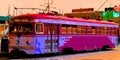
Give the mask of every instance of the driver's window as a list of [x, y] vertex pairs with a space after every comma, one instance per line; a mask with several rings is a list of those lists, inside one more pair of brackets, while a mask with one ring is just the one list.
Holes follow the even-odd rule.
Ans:
[[36, 26], [36, 33], [39, 34], [44, 34], [44, 24], [40, 23], [37, 23]]

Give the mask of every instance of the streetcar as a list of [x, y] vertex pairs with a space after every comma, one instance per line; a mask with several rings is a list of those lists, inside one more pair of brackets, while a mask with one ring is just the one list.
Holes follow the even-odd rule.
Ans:
[[117, 32], [118, 26], [116, 23], [107, 21], [102, 21], [90, 19], [77, 18], [73, 17], [58, 16], [46, 14], [24, 14], [13, 17], [10, 21], [9, 30], [9, 52], [10, 52], [17, 48], [18, 49], [21, 51], [23, 51], [27, 54], [40, 54], [57, 53], [70, 53], [74, 51], [85, 51], [100, 50], [108, 48], [114, 48], [117, 46], [118, 42]]

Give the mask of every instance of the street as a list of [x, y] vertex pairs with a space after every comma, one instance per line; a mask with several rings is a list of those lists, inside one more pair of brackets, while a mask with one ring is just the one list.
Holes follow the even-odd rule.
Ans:
[[[32, 58], [28, 59], [30, 58], [24, 59], [16, 59], [19, 60], [120, 60], [120, 47], [117, 47], [112, 50], [106, 51], [101, 51], [91, 52], [81, 53], [77, 54], [63, 55], [51, 57], [37, 58]], [[15, 59], [9, 59], [12, 60], [17, 60]]]

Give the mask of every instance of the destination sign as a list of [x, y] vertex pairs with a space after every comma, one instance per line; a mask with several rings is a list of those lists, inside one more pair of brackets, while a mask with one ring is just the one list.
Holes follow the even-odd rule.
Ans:
[[27, 19], [15, 19], [14, 22], [31, 22], [33, 20]]

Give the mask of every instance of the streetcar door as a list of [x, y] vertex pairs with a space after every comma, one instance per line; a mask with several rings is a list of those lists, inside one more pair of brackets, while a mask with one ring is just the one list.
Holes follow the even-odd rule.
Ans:
[[46, 27], [47, 32], [47, 36], [46, 45], [46, 49], [48, 53], [51, 52], [58, 52], [58, 47], [59, 33], [59, 25], [57, 24], [47, 24], [47, 29]]

